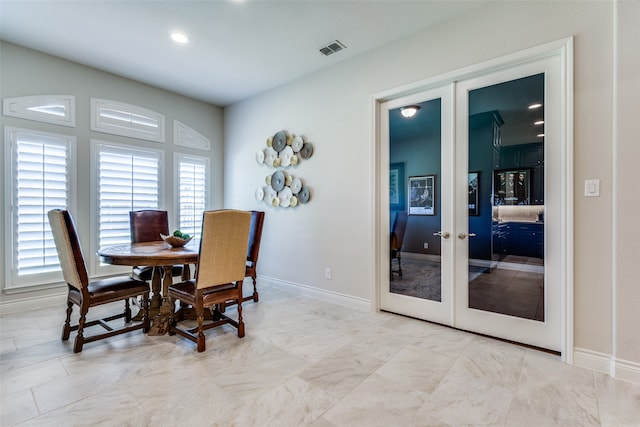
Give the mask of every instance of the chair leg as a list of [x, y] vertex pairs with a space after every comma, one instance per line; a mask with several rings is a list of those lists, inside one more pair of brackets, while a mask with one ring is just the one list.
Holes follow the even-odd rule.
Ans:
[[203, 307], [199, 307], [196, 309], [197, 313], [197, 324], [198, 322], [197, 331], [197, 352], [204, 352], [206, 348], [206, 338], [205, 338], [203, 325], [204, 321], [204, 311]]
[[[168, 333], [171, 337], [172, 336], [176, 334], [175, 328], [177, 323], [176, 317], [175, 319], [176, 314], [174, 309], [172, 309], [170, 313], [169, 322]], [[170, 300], [170, 305], [171, 307], [175, 307], [175, 299], [170, 297], [169, 302]]]
[[210, 308], [212, 315], [212, 320], [215, 321], [219, 321], [222, 317], [222, 311], [224, 311], [220, 308], [226, 305], [223, 303], [219, 303], [221, 304], [216, 304], [212, 307]]
[[252, 277], [253, 282], [253, 286], [254, 290], [253, 297], [254, 302], [258, 302], [259, 300], [259, 295], [257, 289], [256, 277]]
[[402, 276], [401, 259], [401, 257], [399, 253], [398, 254], [397, 258], [398, 264], [398, 273], [401, 278]]
[[70, 319], [72, 312], [73, 308], [73, 304], [71, 301], [67, 301], [66, 318], [65, 323], [63, 327], [62, 337], [62, 341], [66, 341], [69, 339], [70, 335], [71, 328], [70, 325]]
[[129, 297], [125, 299], [125, 303], [124, 318], [126, 323], [127, 323], [131, 322], [132, 318], [131, 314], [131, 310], [129, 301]]
[[245, 333], [244, 322], [243, 323], [242, 310], [242, 299], [241, 296], [238, 300], [237, 306], [238, 316], [238, 323], [237, 327], [238, 331], [238, 337], [240, 338], [244, 337]]
[[83, 346], [84, 342], [83, 330], [86, 318], [87, 311], [81, 307], [80, 312], [81, 310], [78, 326], [78, 330], [77, 335], [75, 341], [74, 349], [74, 353], [78, 353], [82, 351]]

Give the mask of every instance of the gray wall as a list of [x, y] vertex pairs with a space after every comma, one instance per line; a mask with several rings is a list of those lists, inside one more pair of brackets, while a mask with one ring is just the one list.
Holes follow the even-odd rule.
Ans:
[[[5, 42], [0, 42], [0, 98], [36, 95], [76, 95], [77, 128], [60, 126], [5, 116], [0, 116], [4, 140], [4, 125], [70, 135], [77, 137], [77, 211], [75, 217], [85, 256], [91, 256], [90, 243], [90, 175], [93, 165], [90, 156], [90, 139], [132, 144], [139, 146], [165, 150], [166, 191], [162, 196], [171, 221], [173, 217], [173, 151], [211, 157], [211, 207], [222, 207], [223, 197], [223, 109], [211, 105], [127, 79]], [[165, 114], [167, 142], [162, 144], [90, 131], [89, 109], [91, 97], [103, 98], [138, 105]], [[196, 130], [211, 140], [212, 148], [210, 152], [180, 147], [178, 151], [173, 145], [173, 119], [178, 120]], [[67, 288], [59, 286], [55, 288], [8, 295], [0, 291], [0, 303], [59, 294]], [[0, 241], [5, 242], [5, 216], [9, 210], [5, 185], [0, 188], [0, 225]], [[0, 265], [0, 279], [4, 288], [6, 265], [4, 261]], [[0, 259], [7, 260], [4, 242], [0, 247]], [[0, 164], [4, 165], [5, 149], [0, 151]]]
[[[574, 213], [572, 225], [574, 232], [574, 349], [582, 355], [579, 363], [605, 370], [612, 355], [640, 364], [638, 293], [637, 264], [637, 223], [632, 217], [640, 205], [633, 183], [640, 181], [632, 165], [638, 163], [637, 141], [637, 103], [630, 94], [638, 92], [637, 41], [640, 35], [630, 16], [638, 17], [639, 2], [622, 2], [618, 25], [614, 23], [617, 4], [613, 2], [491, 2], [469, 14], [426, 30], [233, 106], [225, 112], [225, 143], [235, 149], [225, 154], [225, 204], [265, 209], [250, 197], [269, 171], [251, 162], [256, 151], [261, 148], [266, 137], [281, 129], [305, 134], [316, 143], [316, 155], [291, 172], [306, 177], [314, 192], [311, 204], [293, 210], [268, 210], [261, 256], [261, 275], [365, 302], [373, 300], [376, 244], [373, 240], [375, 199], [372, 194], [376, 155], [371, 96], [385, 91], [545, 43], [574, 35]], [[601, 197], [583, 198], [584, 179], [601, 178]], [[633, 195], [624, 199], [624, 213], [613, 203], [615, 193]], [[614, 120], [614, 84], [618, 86], [615, 111], [629, 120]], [[324, 267], [333, 268], [333, 280], [324, 279]], [[619, 49], [616, 64], [612, 55], [616, 39]], [[615, 263], [610, 253], [617, 247]]]

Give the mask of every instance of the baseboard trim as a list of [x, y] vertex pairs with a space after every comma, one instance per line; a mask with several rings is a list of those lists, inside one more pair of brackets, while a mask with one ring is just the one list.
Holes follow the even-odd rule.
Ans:
[[351, 296], [296, 283], [270, 277], [259, 276], [260, 286], [264, 285], [271, 286], [278, 288], [285, 288], [288, 292], [336, 304], [360, 311], [372, 311], [372, 306], [371, 301], [364, 299]]
[[612, 376], [618, 379], [638, 384], [640, 384], [640, 363], [619, 359], [613, 357], [613, 367], [614, 371]]
[[586, 368], [609, 375], [614, 378], [633, 383], [640, 384], [640, 363], [615, 358], [608, 354], [581, 348], [574, 348], [573, 364], [577, 366]]
[[26, 298], [18, 300], [0, 303], [0, 315], [10, 314], [30, 310], [54, 307], [66, 307], [67, 289], [58, 294]]

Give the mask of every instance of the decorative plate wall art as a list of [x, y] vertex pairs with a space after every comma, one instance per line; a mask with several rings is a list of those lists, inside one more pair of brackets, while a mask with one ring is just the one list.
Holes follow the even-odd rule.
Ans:
[[313, 154], [313, 145], [302, 136], [289, 133], [282, 129], [266, 139], [266, 147], [258, 151], [255, 156], [256, 163], [277, 169], [265, 177], [265, 184], [255, 189], [255, 196], [258, 201], [264, 201], [267, 205], [284, 208], [293, 207], [307, 203], [310, 199], [310, 191], [301, 178], [288, 173], [285, 169], [299, 165], [303, 159], [308, 160]]

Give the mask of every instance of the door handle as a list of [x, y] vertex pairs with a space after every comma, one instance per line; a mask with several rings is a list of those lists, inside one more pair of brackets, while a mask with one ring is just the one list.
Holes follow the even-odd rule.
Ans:
[[462, 232], [458, 234], [458, 238], [462, 240], [463, 240], [468, 237], [474, 237], [477, 235], [474, 233], [468, 233]]
[[438, 236], [444, 238], [444, 239], [448, 239], [450, 237], [450, 233], [445, 231], [446, 232], [439, 231], [432, 234], [435, 236]]

